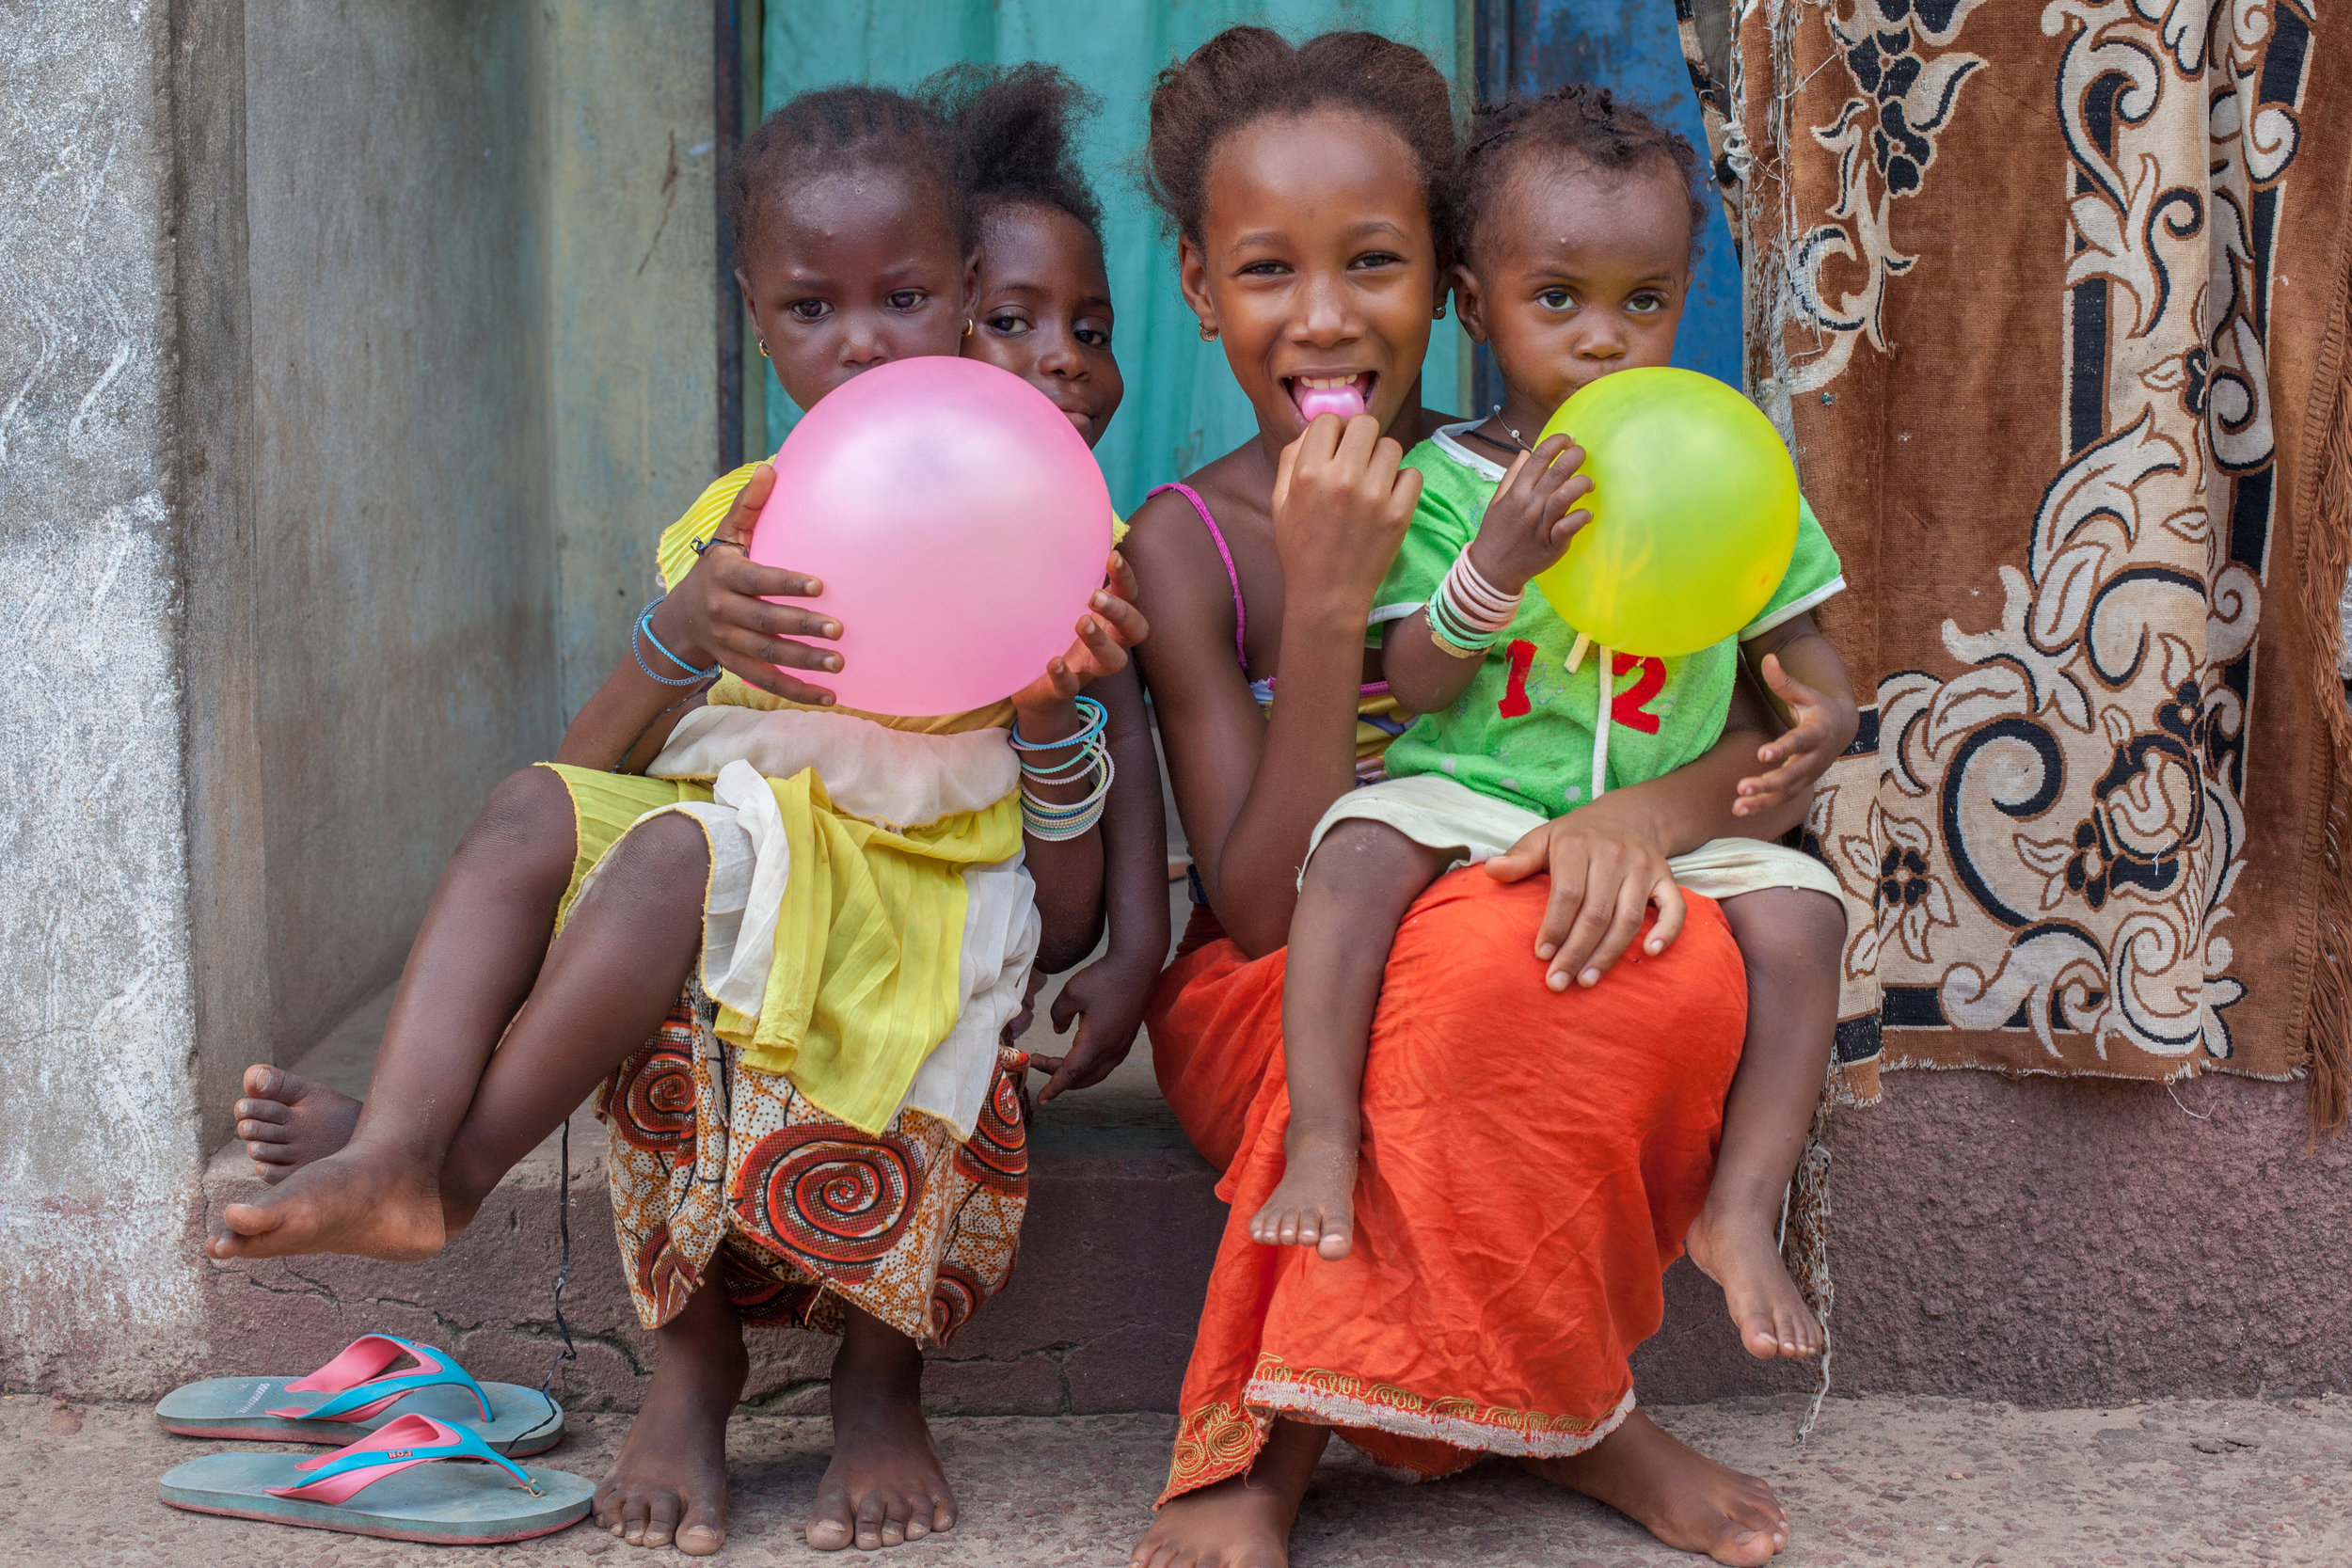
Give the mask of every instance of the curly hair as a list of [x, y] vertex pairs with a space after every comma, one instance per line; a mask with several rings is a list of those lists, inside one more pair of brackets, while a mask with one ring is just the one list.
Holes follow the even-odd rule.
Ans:
[[1058, 69], [1034, 62], [1007, 67], [963, 64], [948, 67], [927, 80], [922, 90], [951, 120], [967, 168], [972, 200], [980, 218], [1002, 205], [1025, 201], [1061, 211], [1084, 225], [1101, 242], [1101, 205], [1077, 164], [1073, 146], [1075, 122], [1094, 113], [1099, 102]]
[[744, 142], [724, 176], [723, 191], [729, 226], [739, 252], [748, 249], [765, 210], [793, 183], [814, 174], [851, 169], [890, 169], [913, 174], [935, 185], [948, 227], [967, 253], [972, 247], [975, 225], [970, 196], [971, 176], [962, 146], [946, 116], [929, 99], [861, 84], [802, 92], [772, 112]]
[[1689, 202], [1692, 261], [1696, 261], [1709, 209], [1696, 186], [1697, 157], [1690, 142], [1635, 106], [1619, 102], [1609, 89], [1573, 82], [1533, 99], [1518, 98], [1477, 108], [1463, 163], [1456, 238], [1464, 257], [1473, 253], [1480, 229], [1528, 156], [1545, 152], [1617, 176], [1652, 162], [1672, 169]]
[[1151, 94], [1145, 180], [1148, 194], [1180, 233], [1199, 244], [1207, 200], [1207, 172], [1221, 141], [1261, 119], [1334, 107], [1357, 113], [1397, 133], [1415, 161], [1441, 266], [1448, 259], [1461, 153], [1448, 81], [1421, 51], [1370, 32], [1334, 30], [1295, 45], [1263, 26], [1232, 26], [1209, 39], [1184, 60], [1160, 71]]

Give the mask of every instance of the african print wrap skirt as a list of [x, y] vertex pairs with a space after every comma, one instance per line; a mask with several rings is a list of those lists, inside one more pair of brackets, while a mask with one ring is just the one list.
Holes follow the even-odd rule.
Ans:
[[1027, 1195], [1025, 1055], [1005, 1049], [971, 1138], [960, 1143], [945, 1121], [905, 1109], [877, 1134], [867, 1134], [820, 1113], [783, 1077], [741, 1068], [740, 1051], [713, 1033], [714, 1004], [691, 982], [659, 1032], [608, 1078], [595, 1108], [609, 1129], [608, 1168], [617, 1236], [640, 1321], [651, 1330], [672, 1320], [714, 1271], [744, 1321], [840, 1333], [843, 1303], [853, 1305], [919, 1342], [945, 1345], [1010, 1275]]

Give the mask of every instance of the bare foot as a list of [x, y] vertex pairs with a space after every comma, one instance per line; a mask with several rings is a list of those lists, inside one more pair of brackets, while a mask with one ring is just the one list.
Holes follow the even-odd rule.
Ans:
[[206, 1250], [215, 1259], [253, 1259], [328, 1251], [394, 1260], [421, 1259], [437, 1254], [447, 1235], [435, 1174], [429, 1167], [393, 1161], [364, 1149], [348, 1148], [301, 1166], [254, 1203], [230, 1203]]
[[831, 1400], [835, 1447], [803, 1536], [817, 1550], [836, 1550], [853, 1544], [865, 1551], [898, 1544], [954, 1527], [957, 1506], [920, 1410], [921, 1356], [915, 1342], [852, 1307], [846, 1309], [845, 1336], [832, 1370]]
[[1708, 1459], [1661, 1429], [1637, 1408], [1607, 1437], [1584, 1453], [1565, 1458], [1526, 1461], [1531, 1471], [1625, 1513], [1667, 1545], [1706, 1555], [1734, 1568], [1757, 1568], [1788, 1544], [1788, 1517], [1767, 1483]]
[[685, 1555], [710, 1555], [721, 1549], [726, 1535], [725, 1430], [729, 1417], [739, 1398], [748, 1368], [740, 1326], [721, 1288], [706, 1286], [659, 1335], [660, 1351], [656, 1375], [619, 1454], [594, 1496], [596, 1524], [634, 1545], [656, 1547], [673, 1544]]
[[1748, 1353], [1756, 1358], [1808, 1357], [1821, 1354], [1825, 1332], [1797, 1289], [1772, 1240], [1772, 1221], [1762, 1216], [1719, 1215], [1710, 1205], [1692, 1227], [1685, 1247], [1699, 1269], [1723, 1288], [1729, 1314]]
[[1150, 1530], [1131, 1554], [1130, 1568], [1287, 1568], [1287, 1543], [1317, 1458], [1330, 1436], [1328, 1428], [1278, 1420], [1250, 1471], [1177, 1497], [1161, 1506]]
[[348, 1143], [362, 1102], [315, 1082], [269, 1065], [256, 1064], [247, 1068], [242, 1083], [246, 1097], [235, 1102], [236, 1135], [245, 1142], [260, 1179], [272, 1184], [282, 1180], [295, 1169], [340, 1150]]
[[1321, 1258], [1337, 1260], [1351, 1253], [1353, 1230], [1352, 1199], [1359, 1146], [1358, 1137], [1298, 1132], [1295, 1126], [1286, 1151], [1285, 1173], [1279, 1184], [1248, 1226], [1252, 1239], [1262, 1244], [1313, 1246]]

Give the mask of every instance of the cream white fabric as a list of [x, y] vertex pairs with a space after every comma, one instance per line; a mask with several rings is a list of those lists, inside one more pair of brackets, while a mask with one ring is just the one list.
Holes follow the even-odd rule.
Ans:
[[[696, 713], [744, 714], [762, 720], [817, 720], [822, 724], [751, 725], [703, 723], [682, 748], [675, 735], [662, 757], [675, 765], [664, 776], [694, 777], [712, 765], [714, 800], [660, 808], [692, 816], [705, 829], [711, 863], [706, 900], [702, 979], [707, 993], [749, 1017], [763, 1006], [791, 858], [784, 822], [761, 765], [723, 754], [727, 745], [740, 743], [785, 776], [814, 766], [837, 807], [871, 820], [915, 827], [949, 813], [984, 808], [1018, 785], [1017, 765], [1001, 729], [939, 736], [906, 735], [845, 716], [707, 708]], [[960, 1140], [970, 1137], [993, 1079], [999, 1034], [1018, 1010], [1041, 932], [1031, 879], [1018, 854], [1004, 862], [964, 868], [967, 900], [959, 956], [960, 1010], [956, 1024], [920, 1065], [899, 1107], [930, 1114], [951, 1127]], [[875, 744], [873, 735], [916, 745]], [[1003, 786], [989, 791], [1000, 770]]]
[[950, 735], [926, 735], [896, 730], [846, 714], [714, 705], [692, 710], [681, 720], [647, 772], [658, 778], [717, 778], [730, 763], [743, 762], [767, 778], [785, 779], [815, 767], [836, 810], [895, 830], [922, 826], [952, 814], [979, 811], [1009, 795], [1019, 784], [1018, 761], [1002, 729], [989, 728]]
[[[1342, 820], [1367, 819], [1384, 823], [1417, 844], [1455, 852], [1445, 869], [1482, 863], [1502, 854], [1546, 820], [1535, 814], [1485, 795], [1440, 774], [1395, 778], [1351, 791], [1334, 803], [1314, 828], [1308, 862], [1326, 835]], [[1772, 887], [1812, 890], [1843, 901], [1834, 873], [1811, 857], [1784, 846], [1742, 838], [1722, 838], [1667, 862], [1678, 886], [1717, 901]]]

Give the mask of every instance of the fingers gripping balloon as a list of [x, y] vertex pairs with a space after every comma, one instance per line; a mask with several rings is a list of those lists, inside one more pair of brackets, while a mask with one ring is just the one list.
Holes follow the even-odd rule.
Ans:
[[800, 421], [775, 459], [776, 483], [748, 550], [754, 561], [812, 575], [824, 584], [818, 606], [840, 622], [842, 671], [824, 680], [844, 706], [894, 715], [927, 716], [983, 708], [1029, 684], [1065, 649], [1101, 578], [1111, 542], [1111, 511], [1104, 478], [1083, 439], [1048, 399], [1015, 375], [977, 360], [930, 356], [881, 365], [831, 392]]
[[1567, 624], [1605, 648], [1661, 658], [1689, 654], [1735, 635], [1763, 609], [1788, 569], [1797, 535], [1799, 489], [1788, 453], [1767, 418], [1734, 388], [1693, 372], [1643, 367], [1605, 375], [1570, 397], [1545, 426], [1543, 436], [1568, 431], [1588, 453], [1582, 468], [1595, 486], [1581, 505], [1593, 515], [1559, 562], [1534, 581]]

